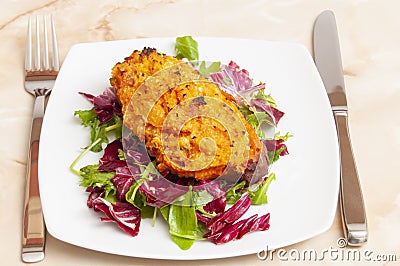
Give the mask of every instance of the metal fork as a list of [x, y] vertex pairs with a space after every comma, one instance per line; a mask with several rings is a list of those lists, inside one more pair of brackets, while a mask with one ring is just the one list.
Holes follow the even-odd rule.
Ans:
[[[28, 29], [26, 45], [25, 70], [25, 89], [35, 97], [31, 130], [29, 151], [27, 163], [27, 170], [24, 207], [23, 222], [22, 251], [22, 260], [25, 262], [37, 262], [44, 259], [45, 236], [46, 236], [38, 183], [38, 163], [39, 145], [41, 129], [45, 109], [45, 97], [49, 94], [53, 87], [58, 73], [59, 67], [58, 51], [56, 35], [53, 17], [50, 18], [50, 27], [52, 52], [49, 51], [48, 30], [49, 26], [46, 16], [41, 19], [36, 15], [35, 26], [35, 34], [32, 36], [32, 18], [30, 17], [28, 23]], [[41, 28], [41, 20], [44, 26]], [[43, 43], [41, 45], [41, 35]], [[43, 51], [43, 56], [40, 55]], [[50, 58], [52, 59], [50, 64]]]

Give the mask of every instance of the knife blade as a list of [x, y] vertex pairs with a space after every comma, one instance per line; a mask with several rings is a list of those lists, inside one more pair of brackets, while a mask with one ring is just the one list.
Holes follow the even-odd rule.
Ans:
[[348, 244], [352, 246], [359, 246], [367, 242], [368, 236], [367, 222], [366, 218], [365, 207], [359, 178], [353, 154], [348, 126], [348, 109], [345, 88], [341, 55], [338, 35], [335, 17], [333, 11], [327, 10], [319, 15], [315, 22], [313, 38], [314, 60], [323, 82], [332, 108], [336, 124], [340, 154], [340, 203], [344, 233]]

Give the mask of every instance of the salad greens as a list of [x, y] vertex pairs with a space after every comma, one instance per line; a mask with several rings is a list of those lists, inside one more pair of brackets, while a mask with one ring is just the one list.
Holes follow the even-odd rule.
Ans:
[[[156, 168], [157, 163], [149, 158], [145, 145], [132, 133], [122, 138], [122, 107], [117, 98], [115, 88], [111, 87], [98, 96], [85, 93], [81, 93], [94, 106], [90, 110], [76, 110], [74, 116], [78, 117], [84, 127], [90, 128], [90, 143], [72, 163], [69, 169], [80, 177], [80, 185], [84, 187], [89, 194], [87, 202], [88, 207], [101, 212], [105, 215], [101, 220], [114, 222], [124, 231], [133, 236], [138, 235], [141, 219], [151, 218], [153, 227], [159, 212], [168, 225], [171, 238], [183, 251], [189, 249], [196, 240], [209, 240], [216, 244], [220, 244], [239, 239], [249, 232], [269, 229], [270, 214], [256, 215], [241, 219], [251, 205], [259, 205], [268, 203], [267, 190], [276, 176], [273, 172], [251, 182], [244, 177], [234, 185], [225, 181], [207, 180], [181, 179], [169, 172], [159, 173]], [[233, 62], [222, 66], [220, 62], [214, 62], [208, 65], [204, 61], [197, 66], [201, 75], [219, 85], [221, 89], [238, 98], [238, 107], [247, 121], [255, 130], [266, 148], [269, 164], [276, 162], [280, 157], [289, 154], [285, 142], [293, 135], [276, 133], [273, 138], [267, 138], [261, 127], [265, 125], [276, 127], [284, 113], [277, 109], [276, 101], [265, 90], [265, 83], [260, 83], [254, 86], [248, 72]], [[191, 61], [199, 59], [198, 44], [190, 35], [176, 38], [175, 50], [177, 58], [186, 58]], [[96, 164], [87, 165], [79, 169], [75, 169], [78, 162], [88, 151], [104, 153]], [[251, 92], [249, 102], [243, 102], [243, 97]], [[227, 204], [233, 205], [227, 209]]]
[[198, 43], [191, 37], [193, 36], [184, 36], [182, 37], [177, 37], [176, 40], [175, 45], [175, 49], [176, 57], [180, 59], [185, 58], [186, 58], [191, 61], [195, 61], [199, 60]]
[[[91, 151], [96, 152], [100, 152], [102, 149], [102, 145], [103, 143], [107, 144], [109, 141], [107, 134], [110, 131], [114, 131], [117, 138], [120, 138], [122, 135], [122, 111], [117, 111], [113, 110], [121, 107], [116, 106], [120, 103], [113, 99], [111, 101], [109, 95], [115, 96], [115, 89], [109, 87], [103, 94], [97, 97], [87, 94], [82, 93], [88, 100], [94, 104], [93, 108], [89, 110], [78, 110], [74, 112], [74, 115], [79, 117], [83, 126], [91, 128], [90, 135], [90, 140], [91, 144], [97, 141], [95, 145], [91, 147]], [[112, 101], [115, 102], [113, 106], [106, 106], [108, 100], [108, 102]]]
[[190, 248], [193, 244], [195, 240], [201, 240], [202, 231], [199, 227], [196, 212], [195, 206], [192, 201], [192, 192], [190, 188], [189, 191], [174, 202], [172, 204], [164, 206], [162, 209], [164, 214], [163, 215], [164, 219], [168, 222], [170, 229], [171, 238], [182, 250], [186, 250]]
[[202, 76], [206, 78], [209, 78], [211, 73], [219, 72], [217, 71], [219, 70], [221, 63], [219, 62], [213, 62], [208, 66], [207, 67], [205, 61], [202, 61], [199, 67], [199, 71]]
[[233, 204], [242, 197], [243, 193], [248, 193], [250, 198], [253, 205], [260, 205], [268, 203], [267, 195], [267, 191], [270, 185], [276, 178], [275, 173], [270, 173], [265, 179], [262, 183], [260, 183], [250, 186], [246, 186], [246, 181], [244, 180], [236, 184], [229, 189], [226, 193], [227, 203]]
[[98, 164], [96, 165], [88, 165], [80, 169], [81, 174], [80, 175], [81, 177], [80, 186], [86, 187], [99, 188], [103, 188], [105, 193], [105, 198], [109, 201], [113, 202], [117, 201], [116, 196], [116, 188], [112, 182], [111, 183], [111, 179], [116, 174], [113, 172], [103, 172], [98, 170], [99, 166]]

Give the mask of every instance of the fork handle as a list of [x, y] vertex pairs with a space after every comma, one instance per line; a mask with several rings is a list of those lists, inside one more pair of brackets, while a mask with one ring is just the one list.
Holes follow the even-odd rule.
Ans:
[[38, 180], [38, 160], [40, 136], [43, 118], [44, 114], [45, 100], [48, 90], [44, 89], [35, 90], [35, 99], [33, 111], [33, 115], [31, 129], [30, 142], [27, 165], [27, 171], [25, 193], [24, 211], [23, 218], [23, 229], [22, 252], [22, 260], [25, 262], [37, 262], [43, 260], [44, 256], [45, 238], [45, 226], [42, 211]]

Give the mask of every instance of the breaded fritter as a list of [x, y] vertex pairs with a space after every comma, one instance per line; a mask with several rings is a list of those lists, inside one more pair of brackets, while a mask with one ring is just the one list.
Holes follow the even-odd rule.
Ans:
[[161, 70], [169, 67], [175, 64], [182, 62], [181, 60], [174, 57], [159, 53], [153, 48], [149, 48], [145, 47], [142, 51], [135, 51], [121, 63], [117, 63], [112, 69], [112, 76], [110, 79], [111, 86], [115, 87], [117, 91], [117, 95], [123, 107], [123, 113], [124, 113], [136, 89], [145, 81], [147, 77], [151, 76]]
[[[260, 140], [252, 127], [247, 123], [242, 114], [231, 100], [231, 96], [225, 93], [214, 83], [202, 80], [183, 83], [163, 95], [155, 105], [148, 116], [155, 118], [146, 127], [146, 146], [151, 154], [157, 158], [159, 171], [169, 170], [181, 177], [193, 177], [198, 180], [211, 179], [221, 176], [224, 172], [230, 173], [234, 172], [242, 174], [246, 168], [248, 160], [257, 161], [262, 148]], [[225, 169], [229, 163], [231, 170]], [[173, 147], [179, 147], [179, 150], [174, 150]]]
[[249, 162], [253, 164], [258, 161], [262, 148], [262, 144], [255, 131], [236, 107], [235, 100], [231, 95], [224, 92], [215, 84], [207, 80], [202, 80], [197, 71], [184, 65], [177, 67], [182, 61], [173, 57], [158, 53], [155, 49], [146, 48], [142, 51], [136, 51], [123, 62], [115, 65], [112, 71], [111, 85], [115, 87], [123, 108], [125, 125], [146, 142], [146, 147], [150, 155], [156, 158], [158, 171], [167, 170], [181, 177], [192, 177], [198, 180], [212, 179], [221, 176], [225, 171], [243, 174]]

